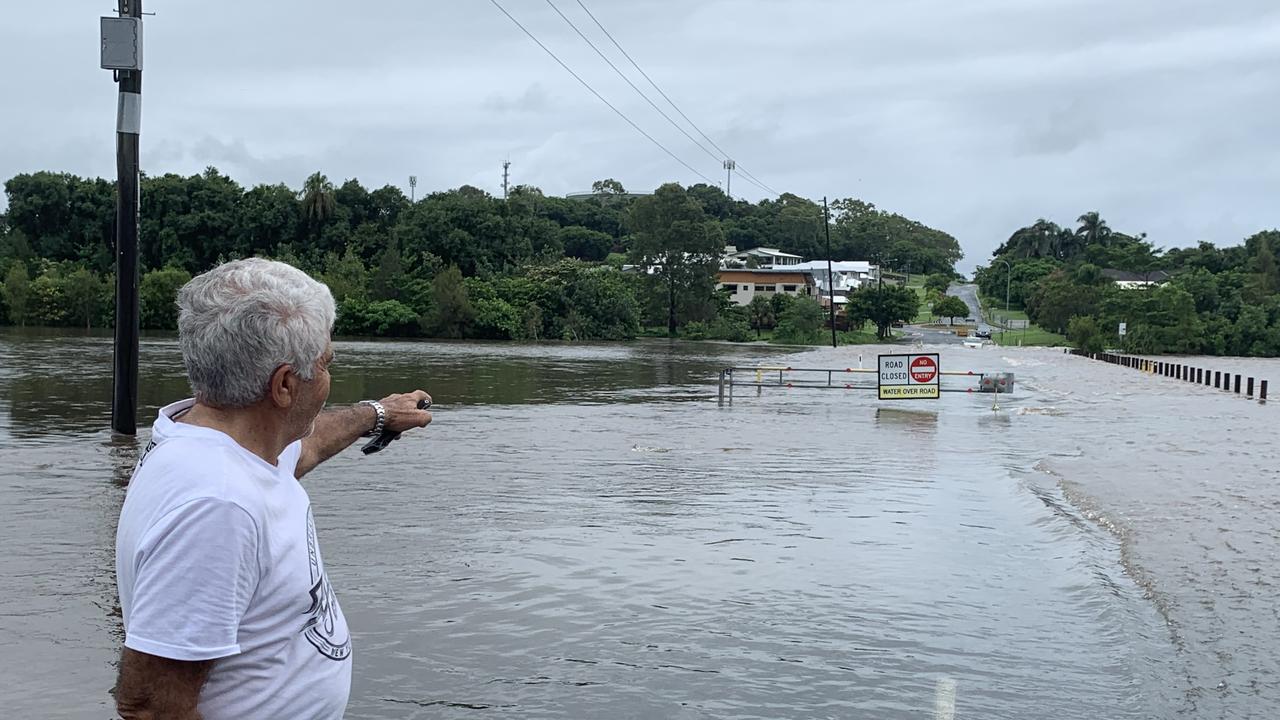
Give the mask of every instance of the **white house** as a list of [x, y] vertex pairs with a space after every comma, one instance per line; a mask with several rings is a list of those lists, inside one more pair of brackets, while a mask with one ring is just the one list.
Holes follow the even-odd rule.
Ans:
[[1135, 273], [1112, 269], [1105, 269], [1100, 272], [1102, 276], [1113, 281], [1120, 289], [1137, 289], [1154, 287], [1163, 284], [1168, 281], [1170, 277], [1169, 273], [1162, 271], [1155, 271], [1144, 274]]
[[810, 273], [775, 268], [771, 269], [720, 269], [717, 288], [728, 292], [730, 300], [737, 306], [747, 306], [756, 295], [772, 296], [776, 294], [784, 294], [796, 296], [813, 296], [815, 292], [813, 284], [814, 278]]
[[[831, 274], [837, 296], [849, 293], [878, 282], [880, 275], [880, 268], [867, 261], [831, 261]], [[812, 274], [818, 291], [825, 295], [829, 289], [827, 260], [816, 260], [802, 263], [787, 267], [790, 269], [801, 270]]]
[[757, 267], [765, 269], [780, 268], [789, 268], [798, 264], [803, 260], [801, 256], [782, 252], [776, 249], [760, 247], [739, 251], [733, 246], [726, 246], [721, 265], [728, 268], [740, 267], [747, 268], [749, 259], [754, 259]]

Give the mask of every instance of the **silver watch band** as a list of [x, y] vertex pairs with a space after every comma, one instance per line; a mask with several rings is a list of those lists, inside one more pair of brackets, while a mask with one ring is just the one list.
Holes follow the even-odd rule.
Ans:
[[369, 405], [375, 410], [376, 416], [375, 426], [364, 434], [365, 437], [377, 436], [383, 431], [386, 421], [386, 412], [384, 407], [380, 402], [373, 400], [365, 400], [358, 403]]

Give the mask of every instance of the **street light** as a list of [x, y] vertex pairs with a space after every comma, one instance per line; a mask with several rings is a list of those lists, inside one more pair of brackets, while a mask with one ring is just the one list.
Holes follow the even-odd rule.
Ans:
[[1006, 278], [1006, 319], [1009, 312], [1009, 291], [1011, 280], [1011, 264], [1006, 260], [1002, 258], [999, 260], [1004, 263], [1007, 269]]
[[1007, 331], [1007, 324], [1009, 320], [1009, 304], [1011, 277], [1011, 265], [1006, 259], [1000, 258], [998, 259], [1006, 265], [1007, 270], [1006, 275], [1006, 315], [1003, 323], [1001, 340], [1002, 344], [1004, 340], [1004, 332]]

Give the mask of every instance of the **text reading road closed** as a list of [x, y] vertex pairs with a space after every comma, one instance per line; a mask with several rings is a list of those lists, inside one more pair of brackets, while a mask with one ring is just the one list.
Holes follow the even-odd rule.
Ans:
[[937, 399], [940, 395], [940, 367], [938, 354], [921, 354], [917, 355], [879, 355], [879, 399]]

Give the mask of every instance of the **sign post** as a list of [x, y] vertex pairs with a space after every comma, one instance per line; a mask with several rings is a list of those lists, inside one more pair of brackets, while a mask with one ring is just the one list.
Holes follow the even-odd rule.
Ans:
[[938, 399], [940, 395], [940, 370], [939, 353], [923, 354], [879, 355], [878, 398], [884, 400], [901, 399]]

